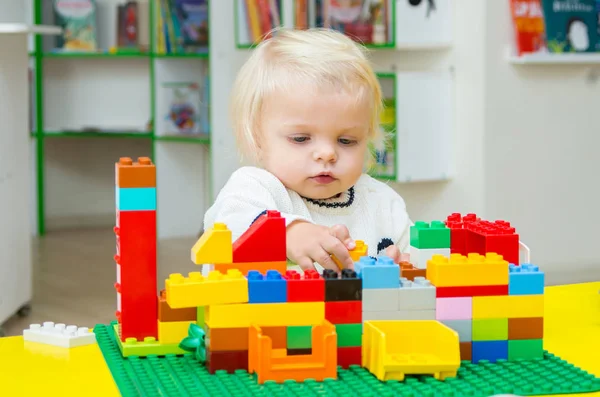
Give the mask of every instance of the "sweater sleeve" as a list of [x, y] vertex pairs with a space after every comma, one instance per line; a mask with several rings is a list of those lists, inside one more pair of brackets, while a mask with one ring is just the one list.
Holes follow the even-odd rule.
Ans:
[[393, 199], [392, 206], [392, 217], [395, 221], [395, 225], [398, 229], [398, 233], [399, 237], [396, 239], [395, 244], [402, 253], [409, 253], [410, 243], [410, 228], [413, 224], [407, 212], [404, 200], [397, 194], [397, 198]]
[[232, 241], [237, 240], [252, 224], [256, 219], [268, 210], [278, 210], [286, 220], [286, 226], [297, 220], [312, 221], [308, 218], [293, 213], [293, 205], [286, 188], [275, 176], [267, 171], [253, 167], [242, 167], [234, 172], [224, 187], [219, 193], [214, 203], [204, 215], [204, 230], [211, 228], [214, 223], [224, 223], [232, 233]]

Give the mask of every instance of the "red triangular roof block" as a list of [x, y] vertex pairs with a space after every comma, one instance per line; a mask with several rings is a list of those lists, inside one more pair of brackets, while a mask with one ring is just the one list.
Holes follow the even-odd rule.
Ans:
[[286, 261], [287, 257], [286, 250], [286, 226], [285, 219], [281, 217], [280, 212], [271, 210], [257, 219], [233, 244], [233, 263], [252, 262], [267, 262]]

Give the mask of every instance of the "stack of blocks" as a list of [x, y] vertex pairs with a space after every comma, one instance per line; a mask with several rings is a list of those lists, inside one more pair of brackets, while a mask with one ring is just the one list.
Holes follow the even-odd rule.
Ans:
[[451, 252], [451, 231], [442, 221], [434, 221], [430, 223], [419, 221], [410, 227], [410, 261], [417, 269], [426, 269], [428, 261], [435, 255], [442, 255], [448, 257]]

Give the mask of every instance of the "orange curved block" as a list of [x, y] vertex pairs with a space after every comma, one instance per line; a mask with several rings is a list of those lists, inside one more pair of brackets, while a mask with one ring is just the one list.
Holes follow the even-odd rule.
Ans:
[[283, 353], [282, 349], [273, 349], [271, 338], [264, 335], [260, 327], [253, 324], [249, 329], [249, 360], [248, 373], [257, 373], [257, 380], [260, 385], [267, 381], [283, 382], [287, 380], [295, 380], [301, 382], [307, 379], [314, 379], [319, 382], [329, 378], [337, 379], [337, 337], [335, 326], [326, 320], [319, 324], [312, 327], [312, 353], [307, 355], [288, 355]]

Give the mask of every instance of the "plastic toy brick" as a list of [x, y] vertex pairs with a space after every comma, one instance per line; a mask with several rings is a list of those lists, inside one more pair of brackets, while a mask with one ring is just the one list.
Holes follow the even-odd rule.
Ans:
[[214, 265], [214, 270], [224, 273], [231, 269], [236, 269], [240, 270], [243, 275], [247, 276], [249, 271], [257, 271], [263, 274], [270, 270], [276, 271], [283, 274], [287, 271], [287, 261], [278, 261], [274, 262], [251, 262], [229, 263], [218, 263]]
[[508, 318], [509, 306], [509, 296], [494, 296], [472, 297], [472, 319], [481, 318]]
[[401, 278], [405, 278], [411, 281], [416, 277], [426, 277], [426, 268], [420, 269], [408, 262], [399, 262], [400, 270], [400, 274]]
[[459, 337], [459, 342], [470, 342], [473, 340], [472, 335], [472, 320], [468, 319], [462, 320], [441, 320], [441, 322], [458, 333]]
[[[286, 242], [286, 232], [285, 219], [281, 217], [279, 211], [268, 211], [263, 215], [250, 226], [233, 244], [233, 263], [246, 262], [262, 262], [287, 261]], [[224, 263], [227, 261], [220, 261], [219, 262]]]
[[391, 289], [367, 289], [362, 291], [362, 309], [364, 312], [379, 311], [395, 311], [399, 310], [399, 291], [396, 287]]
[[432, 259], [434, 255], [441, 255], [448, 258], [451, 254], [451, 250], [448, 248], [417, 248], [412, 246], [409, 247], [410, 259], [411, 263], [418, 269], [426, 269], [428, 261]]
[[287, 302], [321, 302], [325, 301], [325, 281], [317, 271], [312, 269], [303, 272], [303, 275], [294, 270], [290, 270], [286, 271], [285, 276], [287, 283]]
[[538, 266], [535, 266], [531, 264], [522, 264], [518, 266], [511, 264], [509, 266], [509, 295], [539, 295], [544, 293], [544, 289], [545, 281], [544, 272], [540, 271]]
[[271, 270], [266, 272], [264, 275], [257, 271], [250, 271], [247, 276], [248, 284], [248, 301], [250, 304], [261, 303], [270, 303], [287, 302], [287, 282], [285, 278], [283, 278], [282, 274], [276, 271]]
[[508, 285], [508, 262], [498, 255], [494, 253], [488, 253], [484, 256], [476, 253], [472, 253], [467, 256], [456, 254], [451, 254], [450, 258], [436, 255], [428, 262], [427, 269], [427, 277], [435, 287], [440, 287], [474, 286], [493, 285]]
[[27, 342], [33, 342], [62, 347], [66, 348], [70, 348], [88, 345], [96, 343], [96, 338], [94, 333], [88, 327], [79, 327], [75, 325], [56, 324], [53, 322], [45, 322], [42, 324], [31, 324], [29, 328], [23, 331], [23, 340]]
[[204, 324], [206, 348], [212, 351], [240, 351], [248, 349], [248, 336], [249, 328], [247, 327], [233, 328], [218, 328], [214, 329]]
[[[173, 344], [167, 344], [160, 342], [155, 337], [147, 337], [140, 341], [133, 338], [127, 338], [124, 342], [117, 338], [118, 346], [122, 356], [125, 357], [135, 356], [144, 357], [151, 355], [163, 356], [169, 354], [182, 354], [187, 353], [179, 347], [179, 343]], [[119, 334], [119, 324], [113, 324], [115, 335]]]
[[287, 348], [295, 350], [298, 349], [310, 349], [312, 345], [312, 326], [287, 326]]
[[400, 270], [399, 265], [394, 263], [391, 257], [381, 256], [376, 259], [368, 256], [362, 256], [359, 261], [355, 263], [355, 269], [362, 280], [362, 289], [395, 288], [399, 288]]
[[336, 329], [337, 337], [337, 347], [352, 347], [361, 346], [362, 330], [362, 322], [352, 324], [334, 324]]
[[318, 324], [324, 320], [325, 316], [325, 306], [324, 302], [289, 302], [287, 303], [247, 304], [238, 304], [212, 305], [205, 308], [205, 322], [210, 328], [216, 328], [249, 327], [253, 324], [260, 324], [265, 327], [270, 326], [276, 327], [281, 326], [292, 326]]
[[233, 261], [232, 234], [225, 224], [221, 223], [215, 223], [212, 228], [206, 231], [202, 235], [193, 246], [191, 250], [191, 258], [192, 262], [198, 265], [203, 264], [230, 263]]
[[467, 223], [464, 227], [468, 230], [467, 235], [466, 249], [468, 253], [478, 253], [483, 255], [488, 252], [493, 252], [503, 256], [504, 259], [511, 263], [519, 265], [519, 236], [509, 222], [498, 220], [494, 222], [482, 221]]
[[419, 310], [436, 310], [436, 288], [431, 283], [431, 282], [423, 277], [417, 277], [412, 281], [402, 278], [400, 280], [401, 286], [398, 290], [398, 310], [402, 311]]
[[155, 166], [148, 157], [139, 157], [137, 162], [133, 162], [132, 158], [126, 157], [121, 157], [118, 163], [115, 163], [115, 183], [116, 187], [125, 188], [139, 188], [156, 187], [156, 168]]
[[474, 214], [467, 214], [463, 217], [460, 213], [453, 213], [447, 217], [446, 226], [451, 229], [451, 253], [456, 253], [464, 255], [468, 254], [466, 247], [467, 231], [464, 227], [465, 224], [478, 221], [480, 219]]
[[205, 323], [204, 318], [205, 307], [197, 307], [196, 310], [197, 315], [196, 320], [196, 324], [200, 326], [204, 326]]
[[472, 362], [477, 363], [483, 360], [486, 360], [493, 363], [499, 360], [508, 360], [508, 340], [498, 340], [494, 341], [472, 341]]
[[473, 307], [472, 318], [520, 318], [543, 317], [544, 313], [544, 295], [509, 295], [506, 296], [473, 297]]
[[544, 354], [543, 345], [543, 339], [523, 339], [521, 340], [508, 340], [508, 360], [512, 361], [522, 359], [526, 360], [539, 359], [543, 358]]
[[472, 320], [472, 341], [483, 341], [504, 340], [508, 340], [508, 318], [477, 319], [476, 318]]
[[463, 297], [486, 296], [497, 296], [508, 295], [508, 284], [503, 285], [478, 286], [458, 287], [436, 287], [436, 297], [442, 298], [443, 297]]
[[166, 291], [161, 289], [158, 299], [158, 320], [162, 322], [192, 321], [196, 322], [197, 318], [197, 309], [196, 307], [177, 309], [171, 309], [166, 300]]
[[346, 369], [352, 366], [360, 366], [362, 361], [362, 347], [358, 346], [359, 347], [338, 347], [337, 352], [337, 356], [338, 366]]
[[425, 374], [432, 375], [436, 379], [443, 380], [449, 377], [455, 377], [461, 364], [458, 333], [438, 321], [366, 321], [364, 325], [363, 352], [362, 364], [374, 374], [380, 381], [393, 380], [403, 381], [406, 375], [420, 375]]
[[544, 317], [535, 317], [531, 318], [508, 318], [508, 340], [533, 339], [543, 339], [544, 331]]
[[138, 188], [121, 188], [117, 187], [115, 190], [116, 210], [121, 211], [133, 211], [156, 210], [156, 187]]
[[[355, 248], [349, 251], [350, 256], [353, 262], [359, 261], [361, 257], [368, 255], [368, 246], [361, 240], [355, 240]], [[335, 256], [336, 255], [332, 255], [332, 259], [337, 265], [340, 270], [342, 270], [343, 266]]]
[[339, 301], [362, 300], [362, 290], [363, 292], [362, 280], [353, 269], [343, 269], [340, 274], [330, 269], [325, 269], [322, 274], [325, 281], [325, 301]]
[[343, 324], [362, 323], [362, 301], [329, 301], [325, 303], [325, 318], [333, 324]]
[[206, 366], [210, 374], [214, 374], [218, 371], [224, 371], [228, 373], [233, 373], [238, 370], [248, 370], [248, 357], [249, 353], [248, 350], [234, 351], [215, 351], [207, 350], [207, 359]]
[[472, 314], [473, 308], [473, 300], [476, 298], [466, 297], [462, 297], [458, 298], [436, 298], [436, 320], [469, 320], [473, 318]]
[[248, 358], [248, 372], [257, 374], [257, 383], [262, 384], [269, 380], [281, 383], [292, 380], [300, 382], [309, 379], [320, 381], [337, 378], [337, 367], [336, 334], [334, 326], [329, 321], [324, 320], [313, 327], [312, 332], [312, 353], [308, 355], [283, 355], [274, 351], [270, 338], [262, 333], [261, 328], [255, 325], [250, 328]]
[[410, 227], [410, 246], [422, 249], [427, 248], [450, 248], [450, 230], [442, 221], [433, 221], [430, 223], [419, 221]]
[[461, 361], [472, 361], [472, 341], [468, 341], [470, 342], [460, 342], [460, 351]]
[[436, 320], [436, 310], [435, 309], [431, 310], [407, 310], [399, 311], [401, 310], [391, 311], [383, 311], [363, 312], [363, 322], [369, 320], [414, 320]]
[[171, 274], [165, 282], [165, 286], [167, 297], [167, 302], [172, 309], [181, 308], [233, 303], [247, 303], [249, 298], [248, 285], [247, 279], [237, 270], [230, 270], [227, 274], [223, 274], [217, 271], [211, 271], [208, 275], [208, 277], [204, 277], [201, 272], [190, 272], [187, 278], [178, 273]]
[[181, 342], [184, 338], [188, 336], [188, 329], [190, 324], [196, 321], [187, 321], [165, 322], [158, 321], [158, 331], [159, 339], [160, 343], [167, 344], [177, 344]]

